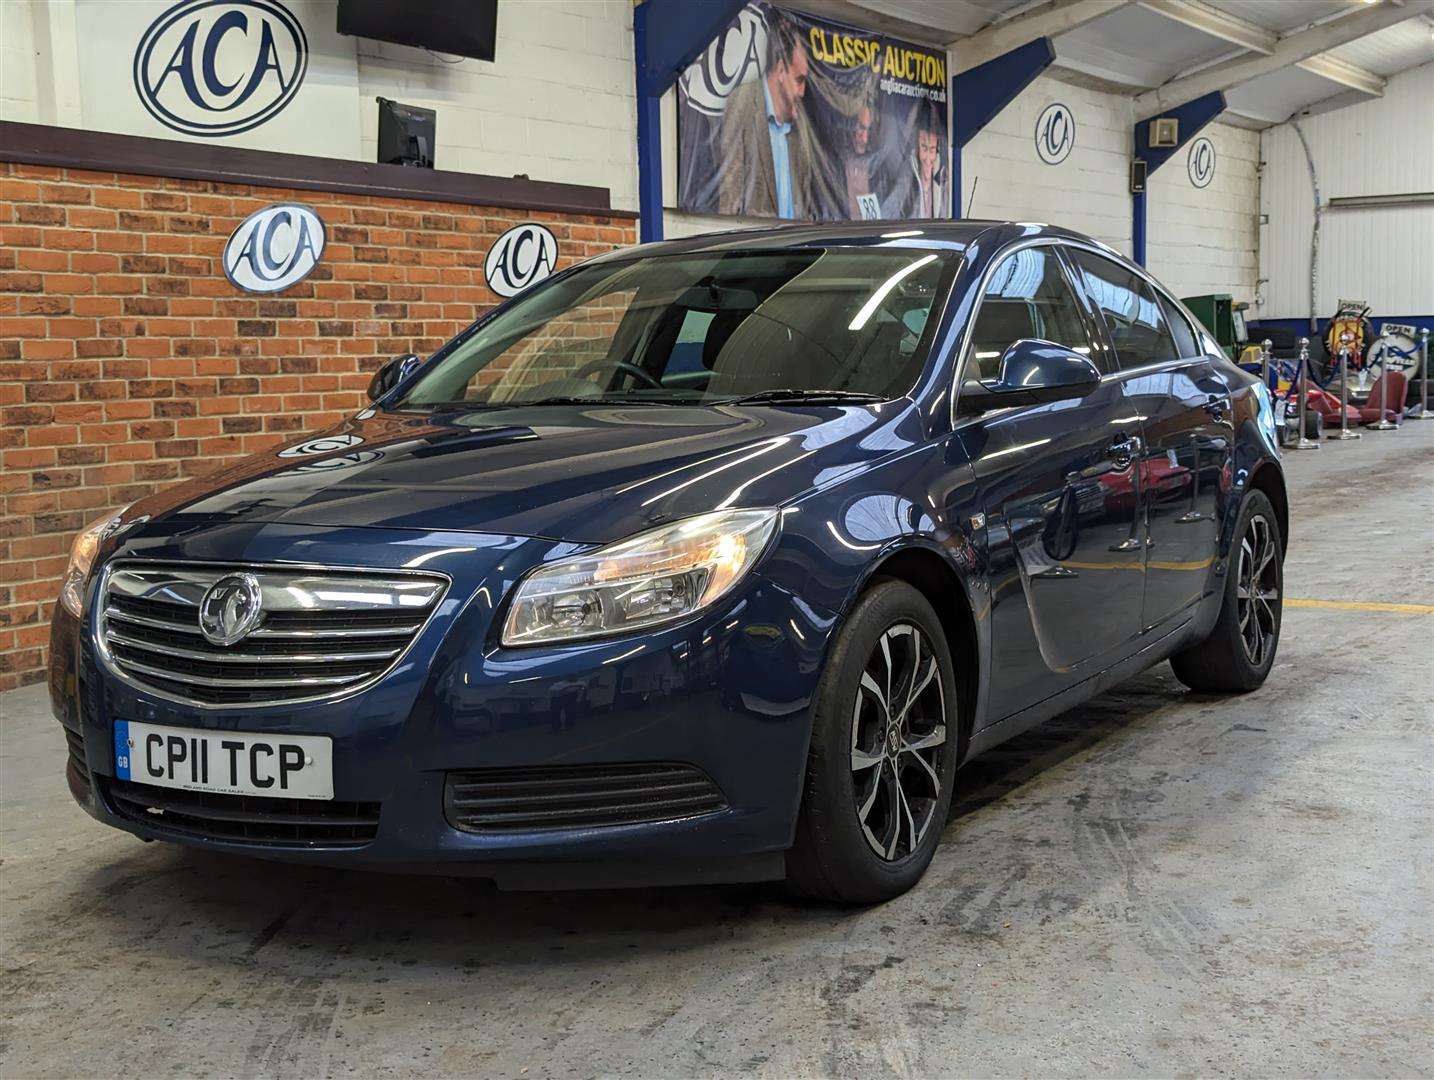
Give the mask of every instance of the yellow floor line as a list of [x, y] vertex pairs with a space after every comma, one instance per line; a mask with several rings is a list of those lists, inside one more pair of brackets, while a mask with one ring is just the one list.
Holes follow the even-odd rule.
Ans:
[[1337, 610], [1381, 612], [1412, 614], [1434, 614], [1434, 604], [1397, 603], [1385, 602], [1347, 601], [1297, 598], [1285, 598], [1283, 605], [1289, 608], [1307, 608]]

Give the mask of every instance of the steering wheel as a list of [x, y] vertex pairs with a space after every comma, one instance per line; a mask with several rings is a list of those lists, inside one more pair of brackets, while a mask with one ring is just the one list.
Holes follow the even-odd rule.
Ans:
[[603, 368], [610, 368], [633, 376], [639, 379], [648, 386], [655, 389], [665, 389], [660, 381], [645, 370], [630, 362], [618, 360], [599, 359], [587, 363], [575, 372], [574, 377], [581, 378], [593, 373]]

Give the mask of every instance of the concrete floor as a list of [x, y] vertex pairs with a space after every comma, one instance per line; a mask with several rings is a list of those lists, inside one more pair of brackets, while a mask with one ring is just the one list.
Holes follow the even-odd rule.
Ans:
[[[964, 773], [959, 808], [926, 882], [898, 901], [863, 912], [797, 905], [759, 888], [503, 895], [467, 880], [387, 878], [226, 859], [138, 841], [94, 823], [72, 805], [62, 781], [63, 742], [37, 687], [0, 697], [3, 720], [3, 949], [0, 1073], [5, 1075], [370, 1075], [402, 1073], [556, 1076], [751, 1073], [762, 1075], [1434, 1075], [1434, 800], [1429, 677], [1434, 616], [1416, 612], [1289, 607], [1274, 677], [1260, 692], [1234, 700], [1186, 693], [1165, 665], [981, 759]], [[1434, 605], [1434, 424], [1409, 423], [1400, 431], [1289, 457], [1295, 511], [1287, 595]]]

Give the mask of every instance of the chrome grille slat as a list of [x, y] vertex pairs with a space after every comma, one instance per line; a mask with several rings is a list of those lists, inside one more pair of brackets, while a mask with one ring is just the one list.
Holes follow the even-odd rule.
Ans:
[[[269, 565], [228, 565], [119, 562], [107, 568], [101, 589], [100, 642], [105, 660], [126, 679], [165, 696], [221, 707], [253, 706], [311, 700], [352, 692], [377, 680], [395, 667], [436, 610], [448, 583], [436, 574]], [[263, 617], [258, 627], [232, 646], [213, 644], [199, 629], [199, 605], [211, 584], [233, 573], [250, 573], [261, 587]]]
[[287, 663], [331, 663], [382, 660], [392, 659], [401, 650], [397, 648], [375, 651], [342, 653], [308, 654], [249, 654], [233, 649], [226, 652], [217, 649], [210, 651], [183, 649], [167, 644], [149, 643], [112, 632], [107, 636], [111, 646], [117, 645], [167, 655], [173, 655], [186, 658], [227, 663], [274, 663], [277, 659]]
[[325, 638], [355, 639], [381, 637], [389, 637], [412, 634], [421, 627], [422, 623], [413, 623], [393, 628], [358, 628], [323, 630], [281, 630], [262, 627], [249, 636], [253, 638], [298, 639]]
[[124, 613], [111, 609], [106, 614], [107, 618], [156, 629], [162, 629], [200, 636], [200, 631], [197, 624], [188, 624]]
[[128, 660], [119, 660], [120, 665], [127, 670], [149, 675], [169, 681], [178, 681], [200, 686], [223, 688], [241, 688], [254, 687], [263, 688], [297, 686], [311, 687], [341, 685], [363, 678], [364, 674], [340, 676], [310, 676], [294, 678], [224, 678], [185, 673], [177, 673], [172, 670], [151, 666]]

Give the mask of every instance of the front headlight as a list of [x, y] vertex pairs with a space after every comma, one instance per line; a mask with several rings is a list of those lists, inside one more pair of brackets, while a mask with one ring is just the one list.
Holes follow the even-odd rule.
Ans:
[[119, 522], [126, 510], [122, 509], [93, 523], [78, 534], [73, 543], [60, 594], [60, 602], [69, 613], [78, 619], [82, 617], [85, 585], [102, 542]]
[[761, 555], [777, 526], [776, 509], [716, 511], [655, 529], [584, 555], [543, 566], [524, 579], [517, 590], [501, 636], [504, 646], [520, 646], [622, 633], [676, 620], [710, 605], [733, 588]]

